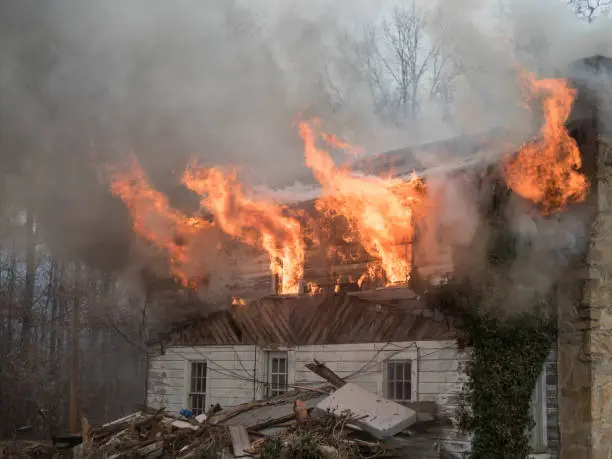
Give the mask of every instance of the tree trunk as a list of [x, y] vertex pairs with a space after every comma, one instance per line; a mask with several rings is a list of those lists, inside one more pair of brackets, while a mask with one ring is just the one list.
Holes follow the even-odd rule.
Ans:
[[22, 357], [27, 359], [29, 354], [31, 344], [32, 324], [32, 317], [34, 302], [35, 276], [35, 246], [34, 219], [32, 211], [28, 210], [26, 216], [25, 234], [26, 266], [26, 273], [22, 311], [22, 330], [20, 343], [21, 347]]
[[50, 375], [52, 380], [55, 381], [57, 377], [57, 357], [58, 337], [57, 330], [59, 317], [58, 312], [58, 297], [56, 293], [57, 281], [57, 275], [59, 270], [56, 262], [52, 262], [51, 268], [52, 276], [49, 283], [49, 290], [47, 294], [51, 304], [50, 324], [49, 333], [49, 357]]
[[72, 359], [70, 386], [70, 403], [69, 418], [70, 432], [75, 434], [78, 430], [78, 399], [77, 395], [78, 373], [78, 360], [79, 316], [80, 308], [79, 281], [80, 267], [75, 262], [74, 285], [74, 291], [72, 315], [72, 325], [71, 329], [72, 345], [71, 349]]

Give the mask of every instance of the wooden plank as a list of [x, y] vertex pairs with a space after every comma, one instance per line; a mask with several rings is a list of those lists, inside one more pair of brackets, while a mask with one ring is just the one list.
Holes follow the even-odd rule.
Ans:
[[247, 450], [250, 446], [250, 440], [247, 431], [244, 426], [240, 425], [233, 425], [228, 427], [229, 428], [234, 456], [237, 458], [248, 456], [245, 450]]
[[307, 368], [311, 371], [330, 383], [336, 388], [340, 388], [346, 384], [345, 380], [341, 378], [323, 363], [317, 362], [316, 359], [314, 363], [305, 364]]

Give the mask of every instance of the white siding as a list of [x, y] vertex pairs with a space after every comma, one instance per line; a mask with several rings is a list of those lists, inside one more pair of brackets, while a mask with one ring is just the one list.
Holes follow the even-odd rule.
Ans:
[[[287, 349], [289, 357], [289, 383], [297, 386], [323, 383], [322, 379], [304, 367], [315, 359], [324, 363], [341, 377], [379, 395], [383, 395], [383, 376], [382, 367], [384, 360], [392, 358], [411, 359], [416, 366], [412, 372], [417, 381], [412, 388], [416, 401], [434, 401], [450, 411], [453, 407], [452, 395], [459, 389], [461, 373], [459, 369], [460, 362], [467, 358], [467, 353], [458, 352], [455, 341], [424, 341], [418, 342], [375, 343], [299, 346]], [[248, 346], [207, 346], [203, 347], [169, 347], [164, 355], [150, 356], [148, 403], [155, 407], [164, 406], [171, 411], [177, 411], [187, 406], [189, 360], [204, 361], [208, 361], [207, 405], [218, 403], [224, 407], [238, 404], [264, 396], [261, 382], [265, 380], [265, 349]]]
[[255, 346], [208, 346], [206, 347], [169, 347], [164, 354], [150, 357], [147, 401], [150, 406], [159, 407], [163, 406], [169, 411], [177, 412], [181, 409], [187, 407], [187, 402], [189, 386], [189, 361], [207, 361], [207, 398], [206, 402], [207, 406], [217, 403], [225, 407], [240, 404], [253, 399], [253, 371], [256, 354]]
[[[324, 363], [341, 377], [379, 395], [383, 396], [383, 362], [389, 358], [412, 359], [414, 366], [411, 373], [417, 382], [413, 386], [412, 394], [416, 401], [434, 401], [449, 416], [456, 414], [456, 402], [453, 396], [459, 391], [462, 377], [461, 365], [469, 359], [469, 352], [458, 351], [455, 341], [422, 341], [418, 342], [370, 343], [343, 345], [316, 345], [269, 349], [276, 351], [287, 351], [289, 362], [288, 384], [299, 386], [315, 386], [325, 381], [304, 367], [315, 360]], [[163, 355], [150, 355], [148, 390], [147, 399], [151, 407], [162, 407], [175, 412], [187, 406], [187, 396], [189, 388], [189, 362], [206, 360], [207, 364], [207, 405], [218, 403], [224, 408], [264, 397], [263, 382], [266, 378], [266, 350], [255, 346], [207, 346], [203, 347], [169, 347]], [[469, 444], [466, 438], [453, 428], [440, 429], [435, 439], [439, 439], [451, 450], [466, 451]], [[552, 378], [548, 388], [556, 389], [556, 355], [553, 350], [546, 364], [547, 374]], [[546, 395], [551, 400], [547, 420], [556, 424], [556, 393]], [[552, 438], [549, 425], [548, 439], [554, 453], [558, 446], [556, 437]]]

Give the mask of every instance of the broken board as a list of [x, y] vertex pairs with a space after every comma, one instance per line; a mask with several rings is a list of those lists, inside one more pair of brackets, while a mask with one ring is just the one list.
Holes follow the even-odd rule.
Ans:
[[317, 404], [316, 408], [321, 411], [330, 412], [337, 416], [341, 416], [343, 412], [350, 411], [353, 417], [358, 420], [353, 423], [378, 439], [388, 438], [400, 432], [415, 423], [417, 419], [417, 413], [413, 410], [374, 394], [354, 384], [348, 383]]

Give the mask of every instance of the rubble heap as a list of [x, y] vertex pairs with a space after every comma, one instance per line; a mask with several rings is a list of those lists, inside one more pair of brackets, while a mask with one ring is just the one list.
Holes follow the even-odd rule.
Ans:
[[328, 381], [331, 385], [319, 388], [297, 388], [280, 396], [265, 400], [257, 400], [233, 407], [195, 416], [187, 411], [175, 414], [160, 410], [144, 410], [100, 426], [90, 426], [83, 418], [81, 434], [70, 440], [78, 442], [76, 446], [65, 446], [62, 452], [56, 436], [54, 451], [30, 446], [31, 455], [24, 451], [19, 455], [3, 456], [0, 449], [0, 458], [21, 457], [98, 459], [159, 458], [228, 458], [259, 457], [263, 459], [307, 458], [312, 459], [347, 459], [369, 457], [436, 458], [460, 457], [446, 452], [432, 441], [439, 432], [435, 430], [449, 421], [436, 413], [436, 405], [432, 402], [414, 402], [409, 407], [379, 397], [341, 379], [322, 364], [317, 362], [306, 366]]

